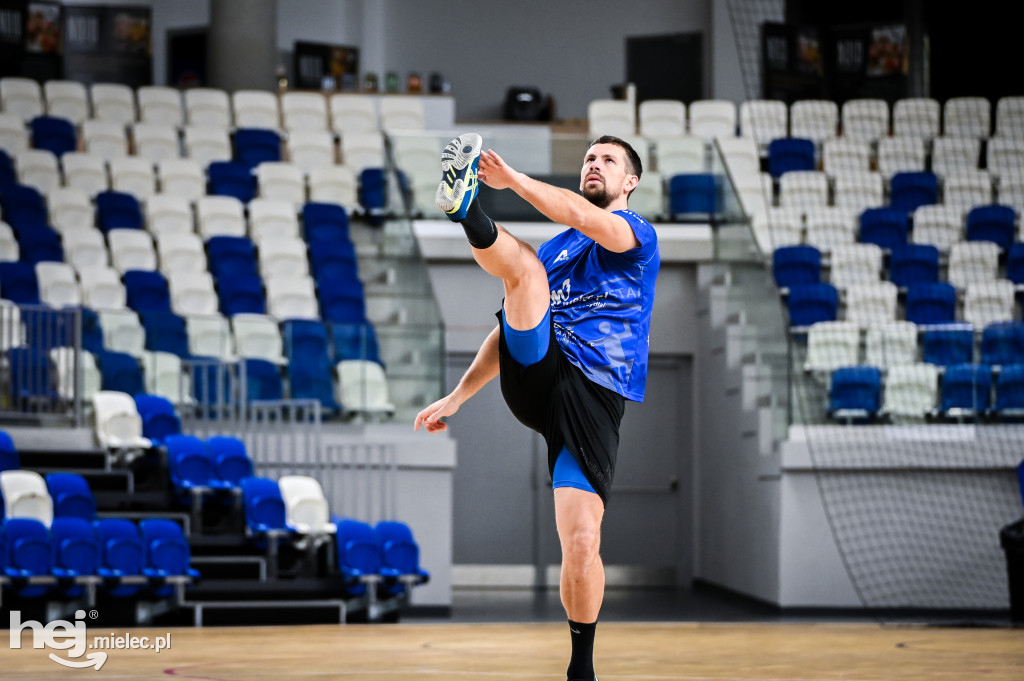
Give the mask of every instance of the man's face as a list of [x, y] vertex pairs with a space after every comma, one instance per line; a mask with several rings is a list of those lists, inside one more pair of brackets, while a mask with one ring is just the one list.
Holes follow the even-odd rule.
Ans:
[[626, 193], [627, 184], [632, 183], [630, 190], [635, 184], [635, 176], [629, 173], [627, 166], [626, 153], [624, 149], [616, 144], [603, 143], [593, 145], [586, 154], [581, 172], [580, 191], [591, 203], [600, 208], [606, 208], [616, 199]]

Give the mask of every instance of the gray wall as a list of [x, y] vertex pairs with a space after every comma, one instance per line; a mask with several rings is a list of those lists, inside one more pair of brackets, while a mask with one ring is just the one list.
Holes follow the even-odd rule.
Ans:
[[[554, 96], [560, 118], [585, 118], [588, 101], [610, 96], [609, 87], [625, 79], [625, 42], [627, 37], [698, 31], [705, 35], [706, 55], [705, 72], [715, 88], [722, 84], [729, 98], [736, 94], [729, 54], [714, 47], [717, 40], [728, 33], [723, 24], [725, 0], [701, 0], [684, 4], [673, 0], [640, 0], [627, 6], [613, 0], [553, 3], [542, 0], [521, 0], [514, 2], [454, 0], [444, 3], [407, 0], [278, 0], [277, 50], [289, 53], [295, 39], [359, 46], [363, 69], [380, 73], [394, 69], [404, 78], [412, 70], [425, 77], [437, 70], [451, 82], [458, 101], [457, 119], [468, 121], [498, 118], [507, 87], [515, 85], [533, 85]], [[152, 0], [154, 83], [165, 83], [167, 29], [208, 25], [210, 0]], [[725, 61], [726, 79], [719, 77], [712, 59]], [[716, 96], [709, 84], [705, 86], [707, 96]]]

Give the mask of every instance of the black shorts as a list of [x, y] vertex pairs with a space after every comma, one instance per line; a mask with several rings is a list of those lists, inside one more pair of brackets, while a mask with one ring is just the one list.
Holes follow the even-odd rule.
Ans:
[[547, 445], [549, 475], [553, 472], [558, 455], [564, 447], [573, 455], [587, 479], [606, 505], [607, 503], [615, 467], [620, 425], [624, 411], [625, 397], [593, 382], [567, 359], [556, 339], [553, 323], [547, 353], [540, 361], [525, 368], [511, 357], [504, 336], [504, 327], [499, 310], [499, 353], [500, 383], [503, 396], [516, 419], [544, 437]]

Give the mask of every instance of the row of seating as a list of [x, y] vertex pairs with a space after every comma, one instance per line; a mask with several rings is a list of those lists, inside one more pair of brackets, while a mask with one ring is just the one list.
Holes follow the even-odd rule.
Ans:
[[940, 367], [975, 362], [995, 367], [1024, 363], [1024, 325], [1020, 322], [998, 322], [979, 329], [964, 323], [928, 324], [900, 321], [870, 325], [866, 329], [847, 321], [824, 321], [814, 323], [806, 329], [806, 352], [803, 369], [812, 372], [830, 372], [841, 367], [864, 363], [884, 369], [903, 364], [926, 363]]
[[934, 416], [959, 420], [993, 417], [998, 419], [1017, 421], [1024, 415], [1024, 364], [1005, 365], [996, 373], [988, 365], [967, 363], [948, 366], [942, 372], [933, 364], [918, 363], [893, 366], [884, 371], [874, 366], [850, 366], [837, 369], [831, 373], [828, 411], [832, 418], [846, 422], [868, 420], [883, 416], [928, 418]]
[[789, 136], [809, 138], [819, 142], [840, 135], [874, 141], [892, 134], [930, 139], [940, 136], [986, 138], [993, 134], [1000, 136], [1024, 137], [1024, 97], [1002, 97], [996, 102], [994, 128], [991, 101], [980, 97], [954, 97], [941, 104], [935, 98], [901, 98], [891, 106], [882, 99], [853, 99], [840, 105], [829, 100], [798, 100], [789, 105], [779, 100], [746, 100], [737, 107], [733, 102], [724, 100], [698, 100], [687, 105], [677, 100], [646, 100], [636, 107], [624, 100], [592, 100], [588, 106], [589, 134], [642, 135], [654, 137], [690, 134], [706, 138], [742, 136], [753, 137], [766, 146], [771, 140]]
[[241, 90], [232, 93], [209, 87], [180, 90], [164, 86], [144, 86], [134, 89], [123, 85], [107, 83], [84, 84], [65, 80], [49, 80], [42, 84], [28, 78], [0, 77], [0, 110], [15, 115], [25, 122], [44, 114], [66, 118], [76, 125], [82, 125], [91, 119], [125, 125], [140, 122], [175, 126], [198, 125], [222, 128], [257, 128], [295, 130], [333, 130], [339, 133], [359, 133], [381, 130], [425, 128], [425, 117], [422, 99], [415, 97], [392, 96], [377, 98], [356, 94], [324, 94], [307, 92], [287, 92], [280, 95], [267, 91]]

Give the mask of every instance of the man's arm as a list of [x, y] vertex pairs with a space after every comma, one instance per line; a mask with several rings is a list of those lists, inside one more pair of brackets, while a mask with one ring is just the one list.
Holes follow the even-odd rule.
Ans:
[[479, 166], [482, 181], [496, 189], [510, 188], [554, 222], [575, 228], [608, 250], [621, 253], [635, 248], [640, 245], [632, 229], [624, 218], [594, 205], [577, 193], [542, 182], [510, 168], [496, 152], [489, 150], [481, 153]]
[[496, 326], [483, 342], [473, 361], [454, 390], [448, 395], [435, 402], [420, 412], [416, 417], [414, 424], [414, 431], [422, 424], [428, 433], [433, 433], [447, 430], [447, 424], [441, 418], [453, 415], [464, 402], [468, 400], [499, 373], [499, 328]]

